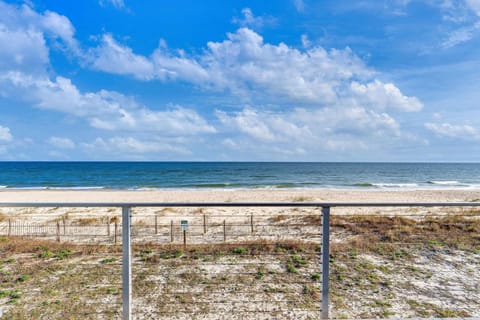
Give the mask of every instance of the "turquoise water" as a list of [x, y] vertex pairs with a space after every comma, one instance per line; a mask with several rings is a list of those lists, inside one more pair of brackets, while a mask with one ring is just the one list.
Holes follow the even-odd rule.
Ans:
[[225, 162], [0, 162], [0, 189], [127, 189], [131, 190], [160, 189], [249, 189], [261, 188], [272, 189], [305, 188], [353, 189], [370, 189], [374, 190], [393, 189], [480, 189], [480, 163], [333, 163]]

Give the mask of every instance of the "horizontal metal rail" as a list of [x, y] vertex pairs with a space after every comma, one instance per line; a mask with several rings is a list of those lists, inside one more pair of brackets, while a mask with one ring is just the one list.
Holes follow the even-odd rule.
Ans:
[[0, 202], [0, 207], [131, 207], [129, 208], [138, 207], [480, 207], [480, 202], [229, 202], [225, 203], [221, 202], [79, 202]]

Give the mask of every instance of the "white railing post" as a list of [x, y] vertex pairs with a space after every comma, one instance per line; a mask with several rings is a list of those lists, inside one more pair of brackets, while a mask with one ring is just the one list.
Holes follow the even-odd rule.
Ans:
[[329, 319], [329, 260], [330, 222], [330, 207], [322, 207], [322, 246], [321, 250], [322, 254], [321, 258], [322, 270], [322, 279], [321, 312], [321, 319]]
[[132, 256], [131, 247], [131, 212], [130, 207], [125, 207], [125, 205], [122, 209], [122, 251], [123, 255], [122, 272], [122, 285], [123, 287], [122, 292], [123, 314], [123, 320], [128, 320], [132, 319], [131, 314], [132, 314], [131, 305], [132, 288], [131, 273], [131, 254]]

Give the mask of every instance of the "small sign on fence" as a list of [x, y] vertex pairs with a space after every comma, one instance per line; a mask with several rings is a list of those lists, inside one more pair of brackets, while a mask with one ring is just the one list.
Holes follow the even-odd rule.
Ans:
[[188, 221], [186, 220], [181, 220], [181, 225], [182, 231], [186, 231], [188, 227]]

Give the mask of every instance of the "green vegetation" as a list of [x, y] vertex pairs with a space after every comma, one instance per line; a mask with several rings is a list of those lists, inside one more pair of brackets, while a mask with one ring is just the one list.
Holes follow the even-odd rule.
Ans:
[[242, 255], [246, 254], [246, 249], [242, 247], [239, 247], [235, 248], [231, 251], [235, 254]]
[[101, 264], [105, 264], [112, 263], [117, 261], [117, 258], [113, 257], [109, 258], [106, 258], [101, 260], [100, 262]]
[[58, 251], [57, 251], [54, 256], [57, 259], [62, 260], [68, 258], [72, 253], [70, 249], [62, 249]]

